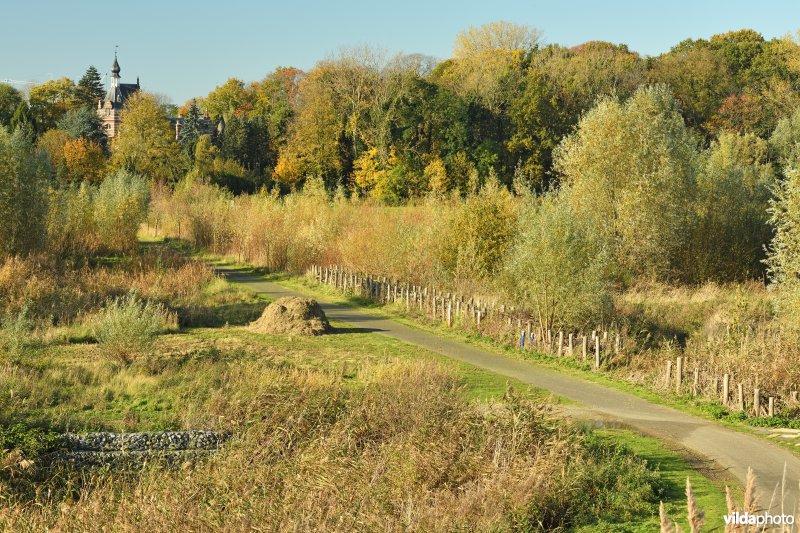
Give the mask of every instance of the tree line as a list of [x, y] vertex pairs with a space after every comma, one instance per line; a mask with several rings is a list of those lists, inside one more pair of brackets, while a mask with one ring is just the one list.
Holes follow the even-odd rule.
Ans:
[[[96, 70], [90, 69], [77, 85], [63, 78], [32, 88], [27, 100], [9, 86], [0, 86], [0, 124], [23, 131], [47, 158], [56, 183], [100, 182], [109, 171], [122, 170], [162, 184], [209, 182], [239, 193], [270, 189], [280, 194], [303, 188], [312, 179], [330, 191], [396, 206], [426, 196], [478, 198], [484, 190], [502, 190], [528, 204], [519, 226], [472, 203], [481, 220], [464, 219], [465, 231], [480, 231], [490, 219], [528, 232], [540, 246], [556, 246], [589, 267], [603, 283], [619, 286], [638, 278], [694, 283], [762, 278], [768, 269], [777, 279], [785, 269], [771, 259], [790, 238], [784, 231], [785, 212], [793, 200], [792, 186], [800, 127], [800, 46], [793, 36], [769, 40], [753, 30], [741, 30], [680, 43], [658, 57], [642, 57], [621, 43], [589, 42], [572, 48], [542, 43], [537, 29], [504, 21], [462, 31], [456, 38], [453, 57], [441, 62], [419, 54], [388, 57], [367, 48], [347, 50], [320, 62], [308, 72], [283, 67], [254, 83], [232, 79], [175, 110], [154, 95], [142, 92], [128, 99], [120, 133], [108, 144], [91, 101], [103, 96]], [[504, 240], [507, 230], [494, 231], [486, 242], [473, 241], [471, 253], [488, 254], [483, 274], [499, 274], [493, 257], [514, 243]], [[184, 117], [181, 138], [176, 140], [168, 117], [176, 111]], [[201, 125], [203, 114], [222, 127], [209, 134]], [[521, 263], [503, 270], [510, 275]], [[450, 260], [462, 266], [455, 251]], [[552, 231], [558, 220], [563, 233]]]

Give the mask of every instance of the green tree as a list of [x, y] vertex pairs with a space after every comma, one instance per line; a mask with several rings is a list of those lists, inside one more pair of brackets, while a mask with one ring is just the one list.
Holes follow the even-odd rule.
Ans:
[[573, 191], [570, 195], [574, 211], [588, 217], [598, 239], [613, 246], [614, 258], [622, 274], [640, 275], [658, 279], [669, 279], [681, 273], [676, 272], [685, 240], [698, 155], [696, 141], [686, 127], [675, 100], [666, 86], [640, 88], [625, 104], [610, 98], [604, 99], [582, 119], [576, 132], [565, 139], [557, 150], [556, 165]]
[[129, 98], [122, 113], [122, 125], [119, 133], [112, 141], [112, 165], [118, 169], [123, 169], [135, 174], [141, 175], [154, 182], [169, 182], [178, 180], [188, 165], [174, 137], [174, 131], [162, 107], [153, 95], [139, 91]]
[[21, 101], [17, 107], [10, 121], [10, 127], [15, 130], [20, 129], [32, 140], [38, 131], [38, 126], [32, 112], [30, 107], [27, 102]]
[[150, 198], [150, 187], [145, 178], [126, 171], [121, 170], [105, 178], [100, 185], [93, 197], [93, 217], [102, 248], [108, 251], [121, 252], [129, 252], [137, 247], [137, 233], [141, 224], [146, 220]]
[[104, 132], [102, 122], [98, 114], [93, 108], [85, 107], [69, 110], [57, 124], [58, 129], [65, 131], [72, 139], [84, 139], [92, 142], [100, 146], [105, 150], [107, 147], [107, 136]]
[[44, 243], [46, 223], [50, 169], [43, 155], [38, 154], [25, 134], [19, 129], [10, 134], [0, 127], [0, 257], [31, 252], [41, 247]]
[[794, 165], [784, 169], [785, 178], [778, 187], [776, 196], [772, 201], [770, 211], [770, 222], [776, 233], [768, 250], [767, 266], [768, 272], [773, 283], [777, 284], [780, 290], [778, 300], [781, 314], [784, 316], [786, 325], [796, 329], [800, 323], [798, 319], [800, 315], [800, 170]]
[[258, 175], [269, 165], [269, 135], [267, 122], [261, 117], [257, 116], [249, 118], [233, 115], [227, 122], [220, 146], [220, 153], [224, 158], [235, 161], [244, 167]]
[[767, 143], [753, 134], [743, 135], [724, 133], [711, 146], [697, 175], [697, 189], [695, 203], [695, 215], [692, 219], [692, 238], [686, 249], [684, 272], [688, 281], [700, 282], [708, 280], [725, 281], [741, 281], [761, 277], [763, 273], [764, 250], [773, 236], [769, 224], [768, 208], [772, 193], [777, 184], [773, 167], [769, 161]]
[[10, 85], [4, 83], [0, 83], [0, 126], [5, 127], [11, 126], [11, 120], [18, 107], [23, 103], [23, 98], [19, 91]]
[[582, 328], [599, 323], [610, 317], [612, 310], [612, 287], [609, 274], [611, 251], [604, 243], [593, 238], [593, 232], [585, 223], [585, 218], [574, 212], [570, 200], [563, 197], [571, 192], [567, 190], [561, 193], [551, 192], [539, 198], [531, 198], [522, 210], [520, 229], [505, 260], [502, 276], [503, 287], [513, 300], [526, 303], [534, 312], [540, 335], [548, 330], [561, 327]]
[[531, 70], [523, 82], [523, 89], [511, 102], [509, 113], [513, 129], [513, 133], [507, 143], [510, 156], [516, 163], [520, 172], [528, 176], [528, 180], [533, 184], [543, 188], [547, 186], [552, 168], [552, 152], [567, 131], [567, 121], [557, 95], [538, 70]]
[[193, 99], [190, 105], [185, 118], [181, 126], [178, 142], [183, 150], [190, 158], [194, 157], [195, 147], [200, 137], [203, 133], [201, 123], [200, 111], [198, 107], [195, 99]]
[[789, 167], [800, 161], [800, 107], [790, 115], [781, 119], [777, 125], [769, 140], [770, 146], [782, 167]]
[[104, 98], [105, 92], [102, 83], [100, 74], [94, 66], [90, 66], [80, 80], [75, 88], [74, 97], [79, 106], [87, 107], [94, 109], [98, 107], [98, 102]]

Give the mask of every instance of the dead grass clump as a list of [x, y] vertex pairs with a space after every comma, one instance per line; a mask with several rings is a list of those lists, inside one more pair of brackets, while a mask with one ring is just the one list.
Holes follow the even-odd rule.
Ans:
[[283, 335], [321, 335], [333, 331], [323, 311], [317, 302], [312, 299], [297, 297], [282, 297], [266, 307], [261, 317], [249, 326], [253, 332]]

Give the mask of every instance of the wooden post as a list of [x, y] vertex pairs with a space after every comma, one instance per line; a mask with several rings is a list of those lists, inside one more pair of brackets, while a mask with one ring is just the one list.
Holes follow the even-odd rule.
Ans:
[[666, 386], [669, 387], [671, 383], [672, 375], [672, 368], [673, 364], [672, 360], [668, 360], [666, 363], [666, 367], [665, 380]]
[[753, 409], [755, 417], [759, 417], [761, 415], [760, 408], [760, 389], [758, 388], [754, 388], [754, 393], [753, 391], [754, 397]]
[[739, 409], [742, 411], [746, 410], [745, 409], [744, 392], [743, 384], [739, 382], [738, 387], [738, 399]]
[[529, 349], [533, 349], [532, 342], [533, 340], [531, 336], [531, 325], [530, 321], [527, 321], [526, 326], [526, 334], [528, 341], [528, 347]]
[[477, 310], [477, 326], [480, 327], [481, 319], [481, 309]]
[[723, 382], [722, 401], [723, 405], [727, 405], [729, 401], [730, 389], [729, 390], [730, 380], [730, 375], [726, 373], [723, 377]]
[[697, 396], [699, 393], [699, 368], [696, 367], [694, 371], [694, 375], [692, 391], [694, 396]]
[[768, 399], [768, 416], [773, 417], [774, 415], [774, 398], [775, 397], [771, 396]]
[[600, 362], [601, 364], [600, 355], [600, 339], [598, 335], [596, 338], [595, 336], [595, 368], [598, 369], [600, 368]]
[[582, 355], [584, 363], [587, 359], [588, 353], [588, 337], [585, 335], [583, 335], [582, 342]]
[[562, 357], [563, 353], [564, 338], [564, 334], [563, 331], [559, 331], [558, 347], [557, 356], [558, 358]]
[[621, 337], [619, 333], [616, 334], [615, 347], [615, 354], [617, 354], [618, 355], [621, 351]]
[[683, 364], [683, 357], [677, 357], [676, 366], [676, 393], [680, 394], [682, 384]]
[[574, 354], [573, 335], [573, 334], [574, 333], [569, 333], [568, 338], [568, 354], [571, 358]]
[[447, 325], [448, 327], [452, 327], [452, 317], [451, 315], [452, 305], [451, 301], [448, 301], [447, 308], [447, 313], [446, 317], [447, 321]]

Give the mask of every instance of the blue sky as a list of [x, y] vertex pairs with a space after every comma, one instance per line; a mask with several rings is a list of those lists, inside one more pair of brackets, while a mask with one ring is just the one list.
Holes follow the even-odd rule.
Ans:
[[0, 79], [40, 81], [65, 75], [77, 80], [91, 63], [103, 73], [109, 71], [117, 43], [123, 81], [133, 82], [138, 74], [145, 89], [164, 94], [177, 103], [208, 92], [231, 76], [250, 81], [262, 78], [277, 66], [295, 66], [306, 69], [345, 46], [375, 45], [389, 52], [421, 53], [444, 58], [450, 55], [455, 35], [463, 28], [501, 19], [535, 26], [543, 31], [545, 42], [572, 45], [595, 39], [623, 42], [644, 55], [657, 55], [687, 37], [699, 38], [733, 29], [752, 28], [771, 38], [800, 29], [800, 1], [674, 0], [669, 2], [575, 1], [433, 1], [408, 0], [389, 3], [343, 0], [320, 2], [296, 1], [197, 0], [193, 2], [138, 0], [116, 2], [27, 0], [9, 2], [3, 8], [3, 28], [0, 32]]

